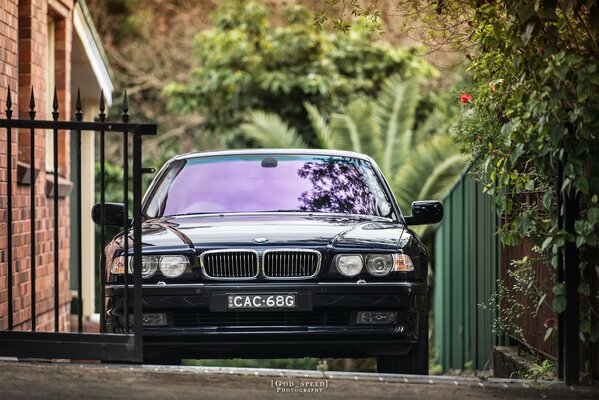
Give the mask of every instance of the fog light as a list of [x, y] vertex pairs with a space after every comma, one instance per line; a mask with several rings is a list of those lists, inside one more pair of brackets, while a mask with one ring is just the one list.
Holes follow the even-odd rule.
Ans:
[[357, 311], [357, 324], [391, 324], [396, 320], [397, 316], [397, 312], [393, 311]]
[[[142, 326], [167, 326], [168, 324], [167, 320], [166, 313], [142, 313]], [[129, 323], [132, 324], [134, 323], [134, 315], [130, 313], [129, 316]]]

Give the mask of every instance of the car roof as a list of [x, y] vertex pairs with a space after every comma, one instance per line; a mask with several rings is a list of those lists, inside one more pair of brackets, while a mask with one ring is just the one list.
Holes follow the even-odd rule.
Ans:
[[320, 155], [331, 156], [348, 157], [366, 160], [370, 161], [371, 159], [366, 155], [350, 151], [322, 149], [238, 149], [234, 150], [223, 150], [217, 151], [195, 152], [188, 153], [176, 156], [173, 160], [189, 159], [206, 157], [221, 156], [263, 155]]

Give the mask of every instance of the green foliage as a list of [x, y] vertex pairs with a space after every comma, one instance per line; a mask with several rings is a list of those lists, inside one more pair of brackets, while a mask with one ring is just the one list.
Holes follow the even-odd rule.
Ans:
[[230, 367], [251, 368], [266, 368], [287, 369], [316, 370], [318, 359], [312, 358], [300, 358], [298, 359], [231, 359], [227, 360], [217, 359], [205, 359], [199, 360], [189, 359], [183, 360], [183, 365], [202, 366]]
[[[497, 290], [486, 304], [478, 304], [482, 309], [490, 311], [497, 316], [492, 322], [492, 332], [499, 336], [508, 335], [519, 340], [521, 343], [528, 344], [527, 337], [519, 323], [525, 318], [534, 318], [538, 316], [542, 306], [546, 306], [547, 292], [550, 288], [548, 281], [537, 278], [537, 269], [543, 257], [532, 257], [526, 256], [519, 260], [511, 260], [510, 265], [507, 270], [507, 274], [510, 279], [497, 281]], [[548, 329], [544, 339], [548, 339], [555, 329], [548, 319], [545, 323]], [[522, 301], [523, 297], [527, 297], [529, 301]], [[553, 299], [561, 297], [555, 295]], [[508, 281], [513, 282], [509, 286]]]
[[[123, 168], [107, 161], [104, 166], [105, 182], [105, 189], [104, 194], [106, 202], [112, 202], [123, 203], [123, 179], [124, 177]], [[99, 202], [101, 182], [100, 167], [100, 162], [95, 162], [95, 185], [96, 201]], [[129, 201], [132, 202], [132, 195], [129, 195]]]
[[[278, 115], [266, 113], [262, 111], [255, 111], [250, 113], [249, 117], [252, 122], [251, 124], [243, 124], [242, 128], [249, 137], [255, 140], [259, 143], [269, 143], [268, 147], [279, 148], [301, 148], [305, 147], [303, 139], [297, 134], [296, 130], [283, 121]], [[286, 132], [286, 135], [281, 135], [280, 132]]]
[[[571, 241], [584, 251], [585, 247], [596, 247], [599, 243], [599, 223], [595, 209], [596, 197], [599, 192], [599, 163], [596, 155], [599, 148], [598, 130], [599, 126], [599, 48], [597, 44], [599, 29], [599, 6], [596, 2], [576, 1], [565, 2], [533, 1], [496, 1], [477, 8], [474, 39], [480, 50], [473, 55], [470, 67], [474, 74], [473, 102], [465, 106], [457, 134], [467, 153], [472, 154], [478, 177], [485, 183], [487, 191], [493, 195], [499, 211], [507, 222], [500, 230], [502, 240], [508, 244], [518, 244], [526, 237], [532, 242], [536, 251], [545, 256], [547, 267], [556, 267], [558, 250]], [[580, 218], [575, 224], [576, 233], [573, 237], [557, 227], [557, 218], [562, 210], [557, 210], [554, 187], [560, 162], [565, 170], [565, 179], [560, 190], [579, 197], [581, 209]], [[578, 289], [581, 296], [581, 336], [590, 340], [592, 309], [587, 285]], [[565, 288], [558, 282], [554, 288], [553, 309], [560, 314], [567, 308]], [[539, 207], [530, 193], [544, 193], [543, 206]]]
[[378, 4], [378, 0], [370, 0], [362, 2], [352, 1], [347, 4], [345, 0], [326, 0], [321, 2], [321, 8], [314, 14], [312, 22], [317, 30], [322, 30], [324, 23], [330, 22], [333, 28], [338, 31], [345, 32], [349, 31], [352, 27], [352, 22], [359, 21], [365, 24], [371, 31], [382, 32], [381, 13], [377, 8]]
[[548, 360], [544, 360], [539, 363], [534, 363], [530, 368], [524, 375], [524, 379], [537, 380], [552, 380], [556, 379], [556, 365], [554, 361]]
[[[417, 80], [404, 81], [397, 76], [393, 76], [385, 81], [378, 98], [370, 100], [356, 100], [348, 104], [343, 112], [332, 113], [328, 119], [313, 105], [306, 102], [305, 106], [316, 135], [318, 147], [333, 149], [349, 150], [368, 154], [377, 162], [390, 183], [401, 208], [408, 211], [412, 201], [420, 199], [441, 199], [466, 167], [466, 159], [459, 154], [459, 148], [448, 133], [449, 122], [439, 120], [437, 113], [428, 114], [427, 118], [434, 118], [436, 122], [436, 130], [431, 129], [431, 125], [428, 120], [418, 121], [416, 113], [419, 100], [419, 85]], [[250, 122], [240, 126], [247, 136], [257, 141], [262, 147], [305, 147], [304, 143], [296, 130], [285, 124], [280, 116], [257, 111], [249, 115]], [[433, 227], [419, 227], [421, 235], [432, 232]]]
[[[397, 201], [401, 204], [404, 210], [409, 210], [412, 201], [426, 199], [442, 199], [463, 172], [467, 164], [466, 158], [462, 156], [452, 137], [446, 133], [441, 133], [418, 142], [407, 155], [405, 160], [397, 173], [391, 179]], [[435, 226], [427, 225], [418, 228], [420, 234], [431, 234]]]
[[[106, 202], [124, 203], [124, 171], [121, 164], [115, 164], [109, 161], [106, 161], [104, 167], [105, 179], [104, 177], [105, 186], [104, 194]], [[100, 162], [95, 162], [95, 184], [96, 202], [100, 202], [101, 185]], [[133, 195], [132, 191], [133, 185], [132, 166], [130, 157], [129, 173], [128, 196], [128, 201], [131, 206], [133, 203]], [[142, 196], [153, 177], [150, 175], [143, 175], [142, 180]], [[150, 165], [149, 160], [144, 160], [143, 165]], [[132, 206], [129, 211], [132, 216]], [[163, 162], [158, 165], [162, 166]]]
[[466, 371], [474, 371], [473, 362], [473, 360], [469, 360], [465, 362], [464, 365], [463, 369]]
[[[376, 120], [379, 131], [377, 136], [381, 139], [383, 151], [380, 160], [383, 171], [394, 176], [404, 162], [408, 154], [413, 148], [414, 141], [412, 140], [418, 94], [418, 85], [416, 81], [412, 80], [405, 83], [396, 78], [387, 80], [379, 96], [375, 112]], [[382, 148], [379, 142], [378, 149]]]
[[[203, 117], [196, 114], [182, 114], [170, 112], [167, 107], [168, 100], [163, 93], [165, 86], [174, 79], [186, 76], [191, 68], [191, 59], [189, 55], [193, 53], [193, 37], [200, 30], [210, 26], [207, 16], [216, 8], [215, 2], [198, 2], [193, 0], [86, 0], [112, 70], [115, 89], [112, 106], [107, 109], [108, 121], [120, 121], [122, 92], [127, 89], [129, 104], [130, 120], [136, 122], [155, 122], [158, 126], [158, 137], [144, 137], [144, 157], [152, 161], [151, 166], [159, 167], [161, 163], [176, 153], [185, 153], [197, 148], [205, 149], [219, 147], [219, 141], [202, 128]], [[118, 146], [120, 138], [113, 135], [106, 135], [107, 146], [106, 159], [114, 163], [119, 163], [123, 155]], [[81, 93], [85, 96], [99, 96], [99, 92]]]
[[380, 40], [376, 34], [359, 23], [348, 33], [315, 32], [308, 12], [301, 6], [288, 7], [284, 13], [285, 19], [282, 26], [274, 27], [264, 6], [252, 1], [235, 1], [225, 3], [215, 14], [213, 28], [199, 32], [195, 39], [195, 65], [189, 76], [188, 82], [170, 84], [164, 93], [171, 98], [171, 109], [182, 112], [200, 112], [204, 117], [204, 128], [222, 135], [223, 143], [229, 147], [249, 145], [240, 136], [239, 127], [249, 109], [277, 113], [294, 128], [308, 145], [315, 145], [315, 136], [307, 112], [300, 104], [309, 103], [325, 113], [337, 111], [354, 99], [378, 93], [385, 78], [397, 72], [407, 79], [417, 74], [432, 76], [435, 70], [424, 62], [416, 49], [400, 50]]
[[[542, 0], [442, 1], [433, 8], [421, 0], [400, 0], [396, 5], [405, 16], [418, 14], [423, 24], [429, 27], [427, 36], [434, 42], [450, 43], [466, 52], [474, 82], [468, 89], [471, 99], [466, 98], [456, 132], [465, 153], [471, 155], [474, 173], [493, 197], [504, 222], [499, 232], [502, 241], [509, 246], [519, 244], [526, 238], [545, 261], [547, 268], [558, 268], [558, 252], [569, 242], [575, 244], [583, 254], [599, 246], [599, 225], [597, 207], [599, 191], [599, 137], [599, 2], [592, 0]], [[580, 333], [582, 338], [594, 341], [599, 338], [599, 325], [592, 323], [597, 294], [586, 290], [584, 279], [589, 276], [596, 280], [599, 269], [592, 270], [586, 262], [579, 264], [582, 278], [580, 314], [581, 318]], [[575, 197], [579, 203], [580, 213], [573, 235], [558, 227], [557, 221], [564, 213], [557, 208], [556, 195], [557, 190]], [[568, 307], [565, 294], [557, 283], [553, 307], [556, 312], [562, 312]], [[556, 188], [556, 180], [560, 163], [566, 175], [562, 187]], [[528, 268], [525, 262], [516, 268]]]

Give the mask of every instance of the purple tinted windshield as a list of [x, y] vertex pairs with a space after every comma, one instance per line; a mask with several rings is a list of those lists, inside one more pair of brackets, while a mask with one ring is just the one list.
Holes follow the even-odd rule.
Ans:
[[391, 212], [391, 205], [370, 164], [365, 160], [343, 157], [279, 155], [252, 155], [242, 156], [201, 157], [177, 161], [172, 164], [150, 199], [146, 212], [151, 217], [206, 213], [274, 212], [313, 212], [355, 214], [385, 216]]

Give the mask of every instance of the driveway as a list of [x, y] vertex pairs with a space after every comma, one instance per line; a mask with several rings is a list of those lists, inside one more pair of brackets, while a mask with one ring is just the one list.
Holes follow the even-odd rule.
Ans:
[[251, 399], [320, 398], [348, 400], [354, 398], [399, 399], [437, 399], [441, 400], [458, 399], [561, 399], [599, 399], [598, 388], [580, 387], [568, 387], [560, 383], [547, 383], [543, 384], [521, 381], [495, 380], [479, 380], [474, 378], [436, 377], [419, 377], [383, 374], [360, 374], [336, 372], [328, 372], [325, 377], [318, 371], [276, 370], [240, 368], [138, 366], [87, 364], [0, 362], [0, 399], [7, 399], [132, 399], [148, 400], [155, 399]]

